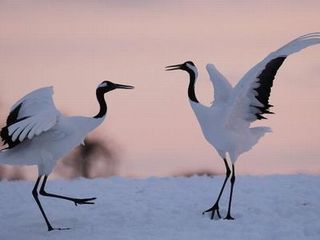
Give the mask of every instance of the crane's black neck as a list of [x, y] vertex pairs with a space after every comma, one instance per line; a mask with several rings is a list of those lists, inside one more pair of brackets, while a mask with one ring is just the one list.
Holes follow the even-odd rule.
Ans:
[[196, 75], [194, 71], [190, 70], [186, 72], [190, 73], [189, 74], [190, 78], [190, 80], [188, 88], [188, 96], [190, 100], [197, 103], [199, 102], [196, 97], [195, 90]]
[[95, 116], [93, 117], [96, 118], [101, 118], [105, 116], [107, 112], [107, 105], [105, 100], [104, 97], [105, 92], [104, 92], [100, 89], [98, 88], [96, 91], [96, 95], [100, 108], [99, 113]]

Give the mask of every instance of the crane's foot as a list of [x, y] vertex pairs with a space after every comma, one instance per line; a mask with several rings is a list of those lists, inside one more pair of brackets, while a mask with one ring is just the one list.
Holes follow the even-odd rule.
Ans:
[[212, 207], [201, 213], [203, 214], [203, 215], [208, 212], [211, 212], [211, 220], [214, 219], [215, 213], [217, 213], [217, 216], [220, 220], [221, 216], [219, 211], [219, 207], [218, 203], [215, 203]]
[[227, 220], [234, 220], [234, 218], [230, 215], [229, 211], [227, 215], [224, 219]]
[[97, 198], [95, 197], [91, 198], [86, 198], [80, 199], [74, 198], [71, 200], [75, 203], [76, 207], [79, 203], [81, 205], [84, 204], [93, 204], [95, 203], [91, 201], [93, 201]]
[[59, 230], [57, 231], [69, 230], [72, 228], [54, 228], [50, 226], [49, 228], [48, 226], [48, 231]]

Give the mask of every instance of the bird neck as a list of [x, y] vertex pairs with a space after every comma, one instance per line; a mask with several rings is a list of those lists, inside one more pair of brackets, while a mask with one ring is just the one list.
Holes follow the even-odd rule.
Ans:
[[94, 118], [101, 118], [105, 116], [107, 112], [107, 106], [104, 96], [105, 92], [103, 92], [98, 88], [96, 91], [96, 95], [100, 108], [100, 109], [97, 115], [94, 116]]
[[188, 71], [190, 78], [188, 89], [188, 96], [191, 101], [198, 103], [199, 101], [197, 99], [195, 92], [195, 87], [196, 77], [196, 73], [193, 71]]

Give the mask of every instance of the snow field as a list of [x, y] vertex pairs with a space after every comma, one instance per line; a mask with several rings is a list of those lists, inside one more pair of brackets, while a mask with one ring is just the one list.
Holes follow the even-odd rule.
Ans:
[[[90, 180], [78, 179], [73, 181], [59, 180], [48, 181], [47, 191], [77, 197], [97, 197], [96, 204], [77, 206], [70, 202], [41, 196], [40, 199], [49, 219], [54, 227], [70, 227], [72, 230], [47, 232], [45, 223], [31, 193], [34, 182], [21, 181], [11, 182], [4, 181], [0, 182], [0, 240], [39, 239], [96, 239], [124, 240], [129, 239], [149, 240], [158, 239], [182, 240], [197, 239], [202, 240], [211, 239], [292, 239], [320, 239], [320, 176], [300, 175], [276, 175], [263, 177], [253, 176], [238, 176], [236, 180], [232, 214], [236, 219], [235, 221], [219, 220], [210, 220], [208, 215], [201, 215], [202, 211], [211, 207], [219, 191], [224, 178], [223, 176], [213, 177], [167, 178], [129, 179], [117, 177]], [[226, 215], [229, 192], [229, 182], [221, 199], [220, 210], [222, 216]]]

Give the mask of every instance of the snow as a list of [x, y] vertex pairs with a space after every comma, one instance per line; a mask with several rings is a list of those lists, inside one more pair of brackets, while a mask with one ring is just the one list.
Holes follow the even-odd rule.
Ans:
[[[208, 215], [203, 216], [201, 212], [212, 205], [223, 181], [223, 176], [215, 177], [165, 178], [129, 179], [118, 177], [103, 179], [78, 179], [73, 181], [57, 180], [52, 180], [47, 183], [47, 192], [63, 194], [78, 197], [97, 197], [96, 204], [76, 206], [72, 203], [64, 200], [40, 197], [45, 210], [54, 227], [70, 227], [70, 230], [47, 232], [46, 226], [32, 197], [31, 192], [34, 182], [24, 181], [9, 182], [5, 181], [0, 182], [0, 240], [13, 239], [17, 240], [22, 239], [78, 239], [108, 239], [112, 240], [135, 239], [171, 239], [183, 240], [196, 239], [235, 239], [239, 240], [244, 239], [320, 239], [320, 176], [302, 175], [275, 175], [271, 176], [240, 176], [236, 178], [235, 192], [232, 213], [236, 220], [232, 221], [222, 220], [210, 220]], [[220, 210], [223, 217], [226, 213], [228, 191], [221, 200]], [[230, 189], [228, 184], [226, 190]]]

